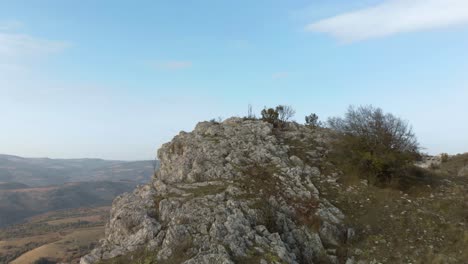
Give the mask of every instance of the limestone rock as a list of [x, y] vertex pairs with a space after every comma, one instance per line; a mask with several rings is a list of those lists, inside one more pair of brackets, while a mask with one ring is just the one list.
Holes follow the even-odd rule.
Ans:
[[319, 168], [320, 160], [326, 151], [326, 135], [317, 130], [312, 130], [302, 125], [292, 124], [283, 129], [275, 129], [269, 124], [261, 121], [232, 118], [221, 123], [211, 122], [202, 122], [190, 133], [182, 132], [159, 149], [158, 156], [161, 166], [152, 182], [147, 185], [139, 186], [133, 193], [120, 196], [113, 203], [110, 220], [106, 227], [105, 237], [97, 248], [81, 259], [81, 264], [90, 264], [143, 249], [152, 253], [157, 260], [170, 260], [174, 263], [240, 263], [254, 259], [261, 263], [336, 263], [338, 257], [327, 254], [327, 247], [336, 248], [346, 240], [347, 228], [343, 223], [345, 216], [337, 208], [321, 196], [313, 182], [321, 175]]

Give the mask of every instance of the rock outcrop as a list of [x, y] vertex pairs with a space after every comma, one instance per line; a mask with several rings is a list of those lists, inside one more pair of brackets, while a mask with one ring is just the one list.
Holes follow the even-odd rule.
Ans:
[[98, 247], [81, 259], [81, 264], [89, 264], [143, 250], [152, 254], [160, 263], [344, 263], [337, 252], [348, 237], [347, 230], [343, 223], [345, 217], [340, 210], [321, 197], [314, 183], [321, 174], [320, 168], [326, 151], [326, 132], [292, 123], [283, 129], [276, 129], [266, 122], [231, 118], [221, 123], [211, 122], [200, 122], [191, 133], [182, 132], [158, 151], [160, 170], [149, 185], [140, 186], [132, 193], [120, 196], [114, 200], [105, 236]]

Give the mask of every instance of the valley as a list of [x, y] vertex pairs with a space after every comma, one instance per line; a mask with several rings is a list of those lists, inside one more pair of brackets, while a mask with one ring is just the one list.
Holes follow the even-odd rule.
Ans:
[[90, 251], [104, 234], [104, 225], [108, 218], [109, 206], [102, 206], [104, 207], [81, 208], [48, 212], [26, 219], [24, 223], [15, 225], [0, 229], [0, 263], [31, 263], [41, 258], [46, 258], [50, 260], [67, 262], [68, 263], [78, 263], [80, 257]]
[[89, 252], [104, 234], [104, 225], [108, 218], [110, 207], [114, 198], [122, 193], [131, 191], [139, 184], [145, 183], [151, 179], [154, 169], [158, 164], [153, 161], [112, 161], [96, 159], [69, 159], [25, 158], [8, 155], [0, 155], [0, 263], [32, 263], [42, 258], [46, 258], [51, 261], [59, 261], [69, 263], [78, 263], [81, 256]]

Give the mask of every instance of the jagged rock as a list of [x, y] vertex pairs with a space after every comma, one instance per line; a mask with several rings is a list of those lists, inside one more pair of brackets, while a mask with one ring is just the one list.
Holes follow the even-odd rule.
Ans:
[[150, 184], [138, 187], [133, 193], [120, 196], [113, 203], [110, 220], [106, 227], [106, 234], [99, 247], [81, 259], [81, 264], [89, 264], [129, 253], [144, 248], [153, 253], [157, 260], [178, 260], [172, 263], [241, 263], [249, 259], [256, 259], [260, 263], [337, 263], [337, 256], [327, 254], [327, 246], [335, 248], [345, 241], [347, 229], [343, 224], [344, 216], [341, 211], [321, 196], [313, 182], [320, 176], [319, 159], [327, 150], [323, 146], [327, 139], [323, 133], [294, 123], [283, 129], [275, 129], [268, 123], [253, 120], [245, 121], [239, 118], [231, 118], [221, 123], [209, 122], [199, 123], [192, 133], [181, 132], [170, 142], [163, 145], [157, 154], [161, 165], [154, 179]]

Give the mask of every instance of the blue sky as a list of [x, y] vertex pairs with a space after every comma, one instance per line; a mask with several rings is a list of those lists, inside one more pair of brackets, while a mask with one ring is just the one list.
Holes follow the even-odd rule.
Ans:
[[378, 0], [344, 1], [340, 0], [294, 1], [264, 0], [250, 1], [98, 1], [0, 0], [0, 115], [1, 121], [0, 152], [30, 157], [44, 156], [58, 158], [92, 157], [131, 160], [152, 158], [161, 144], [168, 141], [181, 130], [190, 131], [198, 121], [214, 118], [246, 115], [248, 103], [258, 112], [265, 106], [288, 104], [297, 109], [296, 120], [302, 122], [305, 115], [315, 111], [324, 121], [327, 117], [343, 114], [349, 105], [372, 104], [410, 121], [426, 152], [435, 154], [441, 152], [457, 153], [468, 151], [468, 4], [466, 0]]

